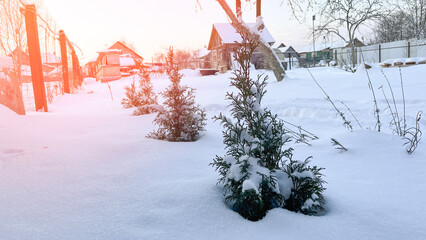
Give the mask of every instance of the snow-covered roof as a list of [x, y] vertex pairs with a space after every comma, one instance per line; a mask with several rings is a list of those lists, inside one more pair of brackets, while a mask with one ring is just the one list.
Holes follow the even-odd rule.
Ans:
[[131, 66], [135, 66], [135, 62], [133, 58], [127, 55], [121, 55], [119, 59], [120, 61], [120, 66], [125, 67]]
[[284, 43], [280, 42], [275, 42], [272, 46], [272, 48], [280, 49], [280, 50], [286, 47], [286, 45]]
[[106, 54], [111, 53], [111, 54], [116, 53], [120, 53], [123, 51], [116, 49], [106, 49], [104, 50], [99, 51], [96, 53], [102, 53]]
[[116, 49], [122, 51], [124, 49], [125, 51], [123, 52], [130, 52], [135, 59], [140, 58], [142, 62], [143, 59], [136, 51], [130, 48], [121, 42], [119, 41], [118, 41], [115, 43], [109, 48], [108, 49], [112, 50]]
[[[225, 44], [229, 44], [237, 42], [241, 42], [241, 40], [242, 40], [240, 35], [230, 23], [217, 23], [213, 24], [213, 28], [214, 27], [221, 38], [223, 43]], [[261, 33], [262, 38], [267, 42], [270, 43], [274, 43], [275, 41], [274, 39], [266, 27], [265, 27]], [[248, 26], [252, 27], [256, 25], [256, 23], [247, 23]]]

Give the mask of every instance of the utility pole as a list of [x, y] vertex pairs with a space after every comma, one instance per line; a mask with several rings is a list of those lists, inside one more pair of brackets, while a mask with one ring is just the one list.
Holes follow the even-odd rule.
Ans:
[[313, 59], [313, 65], [315, 68], [315, 28], [314, 26], [315, 16], [314, 14], [312, 18], [313, 22], [313, 53], [312, 55]]
[[[37, 17], [36, 8], [34, 4], [25, 5], [25, 13], [24, 11], [26, 28], [28, 47], [29, 52], [31, 69], [31, 73], [34, 95], [36, 111], [43, 110], [46, 112], [48, 111], [43, 75], [41, 54], [40, 49], [40, 45], [38, 31]], [[21, 54], [20, 49], [19, 50], [18, 54]]]

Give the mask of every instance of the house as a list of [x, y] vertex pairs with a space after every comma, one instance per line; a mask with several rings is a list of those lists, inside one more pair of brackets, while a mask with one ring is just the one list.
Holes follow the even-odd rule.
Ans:
[[[213, 68], [218, 69], [222, 72], [225, 72], [230, 69], [234, 69], [234, 53], [239, 44], [242, 40], [240, 35], [230, 23], [214, 23], [212, 29], [211, 34], [208, 46], [208, 50], [210, 50], [210, 67]], [[261, 31], [262, 38], [272, 46], [276, 42], [266, 27]], [[264, 56], [258, 51], [254, 51], [252, 58], [252, 63], [256, 64]], [[249, 23], [248, 26], [254, 26], [254, 23]]]
[[98, 56], [96, 60], [94, 65], [95, 69], [95, 76], [97, 80], [103, 82], [107, 82], [117, 80], [121, 78], [120, 53], [122, 52], [119, 50], [114, 49], [110, 50], [106, 50], [98, 52]]
[[[54, 78], [50, 77], [52, 72], [61, 72], [62, 66], [61, 58], [53, 54], [49, 53], [41, 53], [42, 69], [44, 77], [44, 81], [60, 81], [58, 73]], [[14, 60], [19, 59], [21, 66], [21, 81], [27, 83], [32, 82], [31, 76], [30, 57], [28, 53], [17, 48], [7, 57], [9, 58], [13, 68], [14, 68], [13, 63]], [[1, 66], [0, 69], [1, 72]]]
[[283, 53], [285, 60], [285, 65], [286, 69], [290, 69], [293, 67], [299, 67], [299, 62], [300, 56], [298, 52], [291, 46], [287, 48]]
[[[316, 64], [322, 60], [325, 60], [322, 62], [329, 62], [332, 60], [345, 59], [349, 59], [348, 55], [351, 55], [351, 51], [350, 48], [352, 44], [342, 40], [331, 42], [315, 43], [315, 52], [312, 50], [314, 49], [312, 45], [306, 47], [303, 51], [299, 52], [300, 56], [300, 62], [301, 66], [308, 66], [313, 64], [313, 58]], [[356, 48], [360, 47], [365, 46], [359, 39], [355, 38], [354, 41]]]
[[102, 82], [106, 82], [120, 79], [123, 76], [129, 76], [133, 69], [138, 69], [144, 67], [142, 63], [143, 62], [143, 58], [133, 50], [128, 47], [119, 41], [118, 41], [112, 45], [112, 46], [105, 50], [98, 52], [98, 56], [94, 59], [90, 60], [85, 66], [85, 72], [88, 77], [94, 77], [98, 80]]
[[118, 40], [117, 42], [112, 45], [112, 46], [107, 49], [110, 50], [120, 50], [121, 52], [119, 57], [120, 59], [121, 72], [122, 72], [124, 76], [129, 74], [130, 71], [143, 67], [142, 63], [143, 61], [143, 57], [142, 57], [137, 53], [133, 50]]
[[143, 61], [143, 57], [142, 57], [137, 53], [135, 51], [128, 47], [124, 44], [119, 41], [118, 41], [112, 45], [112, 46], [107, 49], [110, 50], [120, 50], [122, 55], [130, 56], [132, 58], [137, 62], [142, 63]]

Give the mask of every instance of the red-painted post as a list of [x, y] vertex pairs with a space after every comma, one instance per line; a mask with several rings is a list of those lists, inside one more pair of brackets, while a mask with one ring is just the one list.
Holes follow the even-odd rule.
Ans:
[[25, 14], [24, 12], [27, 38], [30, 60], [32, 81], [34, 94], [36, 111], [43, 110], [46, 112], [48, 111], [43, 75], [41, 54], [40, 49], [40, 45], [38, 31], [37, 18], [36, 9], [34, 4], [25, 5]]
[[64, 92], [69, 94], [70, 92], [70, 86], [68, 68], [67, 48], [66, 36], [63, 30], [60, 30], [59, 33], [59, 38], [61, 53], [62, 64], [63, 82], [64, 88]]
[[78, 58], [74, 50], [72, 50], [72, 58], [73, 74], [73, 78], [76, 86], [80, 86], [82, 82], [82, 80]]
[[257, 0], [256, 3], [256, 17], [262, 16], [261, 15], [261, 0]]

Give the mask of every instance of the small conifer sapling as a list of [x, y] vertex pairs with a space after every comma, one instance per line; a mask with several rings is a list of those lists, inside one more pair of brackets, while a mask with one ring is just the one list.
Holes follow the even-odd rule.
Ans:
[[[301, 168], [312, 176], [318, 177], [319, 184], [312, 184], [307, 177], [304, 182], [299, 183], [295, 177], [299, 172], [287, 170], [286, 160], [291, 159], [293, 148], [284, 148], [284, 144], [290, 141], [291, 136], [284, 126], [284, 122], [266, 108], [262, 108], [261, 104], [263, 97], [266, 92], [267, 78], [259, 75], [253, 80], [250, 74], [250, 59], [257, 45], [242, 34], [242, 42], [235, 51], [235, 59], [239, 65], [239, 69], [234, 70], [234, 75], [231, 79], [231, 86], [237, 87], [238, 93], [227, 93], [226, 98], [231, 101], [230, 108], [231, 118], [221, 114], [213, 118], [223, 124], [223, 141], [225, 145], [226, 156], [216, 156], [211, 165], [219, 172], [220, 176], [218, 183], [223, 184], [225, 197], [231, 208], [245, 218], [254, 221], [263, 218], [268, 210], [277, 207], [285, 207], [290, 198], [300, 206], [300, 210], [295, 208], [289, 209], [309, 214], [314, 214], [316, 207], [320, 208], [317, 203], [322, 204], [321, 195], [318, 200], [315, 194], [318, 189], [310, 186], [319, 187], [322, 194], [321, 169], [306, 167], [307, 162]], [[310, 205], [312, 198], [318, 201]]]
[[206, 117], [205, 110], [200, 107], [195, 101], [195, 89], [181, 85], [180, 81], [183, 75], [179, 73], [179, 65], [175, 61], [173, 48], [170, 48], [166, 60], [166, 72], [170, 79], [171, 83], [164, 92], [159, 93], [164, 97], [164, 102], [162, 106], [157, 106], [156, 110], [158, 111], [157, 117], [155, 118], [154, 123], [158, 125], [158, 129], [149, 134], [148, 137], [162, 140], [175, 141], [195, 141], [199, 139], [203, 131], [205, 131], [205, 124]]

